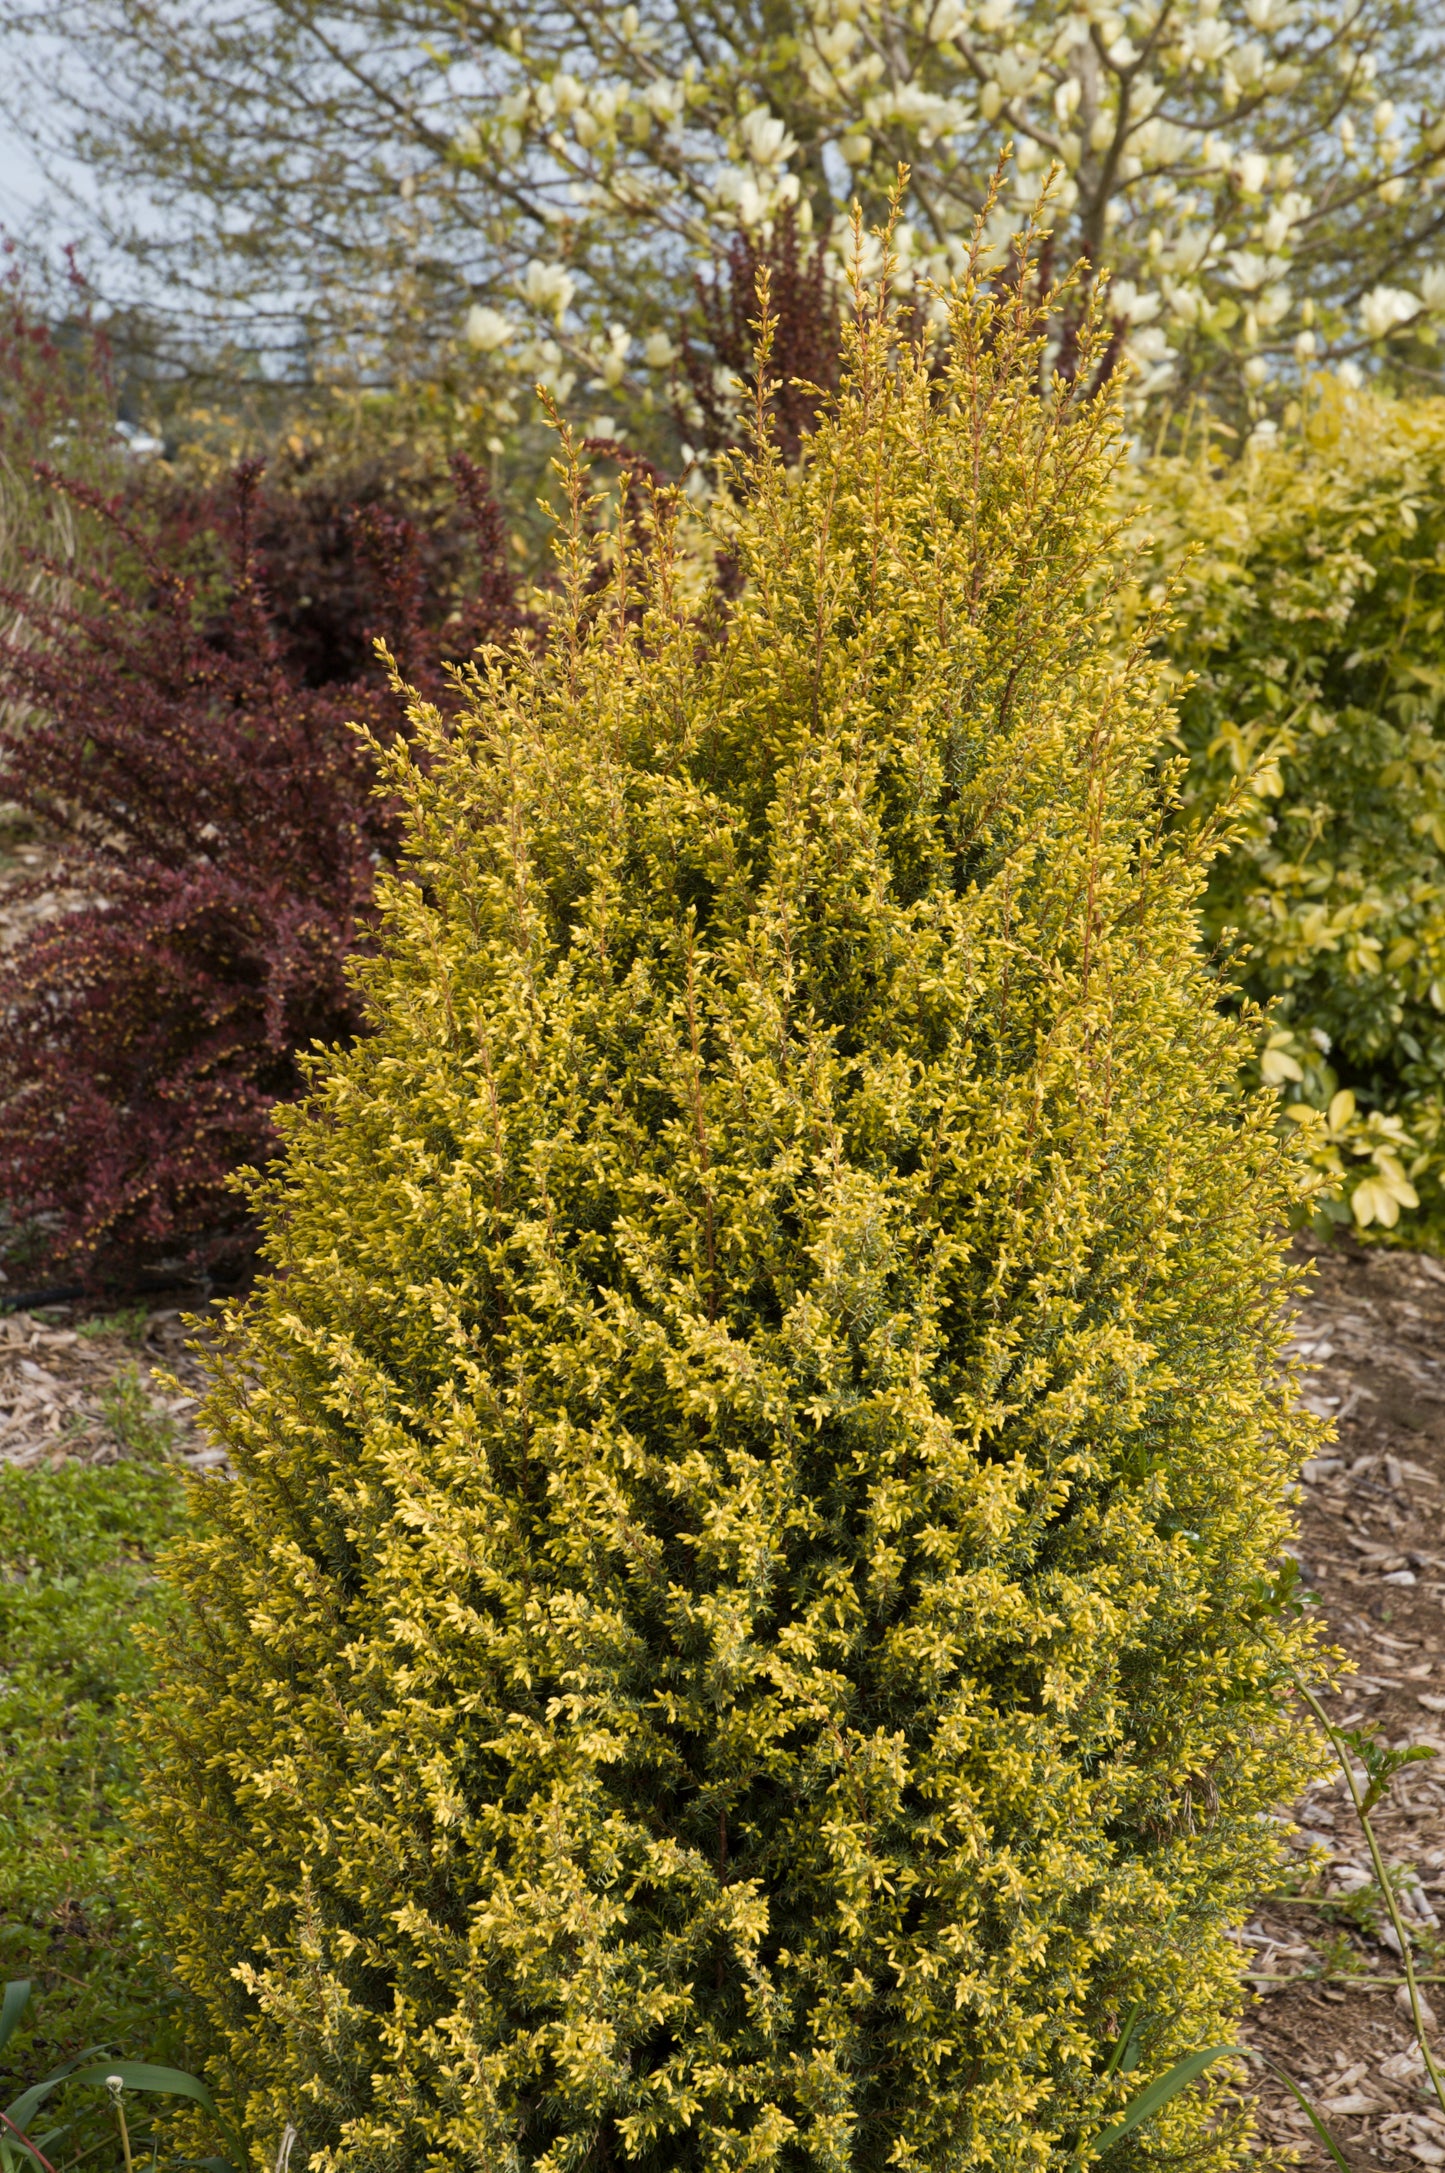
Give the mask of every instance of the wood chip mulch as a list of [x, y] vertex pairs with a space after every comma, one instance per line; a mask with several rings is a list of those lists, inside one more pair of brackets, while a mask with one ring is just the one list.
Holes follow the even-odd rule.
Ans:
[[[1315, 1253], [1316, 1283], [1299, 1319], [1294, 1346], [1310, 1370], [1304, 1401], [1335, 1423], [1337, 1440], [1305, 1469], [1298, 1554], [1336, 1643], [1348, 1654], [1355, 1670], [1326, 1704], [1336, 1726], [1371, 1726], [1392, 1747], [1418, 1746], [1441, 1756], [1405, 1768], [1372, 1821], [1413, 1930], [1416, 1967], [1438, 2012], [1445, 2016], [1445, 1487], [1445, 1267], [1429, 1256], [1348, 1243]], [[1284, 2067], [1320, 2111], [1347, 2160], [1358, 2169], [1445, 2167], [1445, 2112], [1429, 2093], [1403, 1990], [1395, 1935], [1377, 1908], [1366, 1844], [1342, 1776], [1314, 1785], [1290, 1814], [1298, 1890], [1267, 1901], [1239, 1936], [1249, 1949], [1257, 2001], [1244, 2035]], [[1333, 2164], [1293, 2097], [1271, 2078], [1260, 2083], [1262, 2143], [1310, 2170]]]

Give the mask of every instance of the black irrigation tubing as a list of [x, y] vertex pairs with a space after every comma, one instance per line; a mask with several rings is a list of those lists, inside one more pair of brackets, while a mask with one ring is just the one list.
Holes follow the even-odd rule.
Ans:
[[0, 1314], [29, 1310], [68, 1303], [87, 1295], [83, 1285], [55, 1285], [35, 1290], [12, 1293], [0, 1291]]
[[216, 1287], [214, 1279], [180, 1273], [155, 1272], [137, 1276], [122, 1291], [98, 1292], [91, 1286], [83, 1284], [59, 1284], [13, 1293], [0, 1287], [0, 1316], [67, 1304], [88, 1298], [120, 1305], [135, 1297], [182, 1289], [197, 1289], [208, 1295]]

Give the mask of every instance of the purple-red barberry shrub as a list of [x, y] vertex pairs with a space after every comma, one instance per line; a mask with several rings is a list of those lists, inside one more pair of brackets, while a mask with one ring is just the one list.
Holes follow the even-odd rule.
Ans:
[[412, 681], [440, 692], [444, 660], [484, 638], [505, 638], [521, 620], [500, 553], [502, 528], [480, 475], [463, 463], [455, 478], [482, 566], [467, 607], [439, 615], [414, 524], [374, 502], [327, 527], [305, 522], [284, 552], [285, 497], [264, 497], [257, 465], [238, 470], [226, 515], [210, 512], [225, 552], [222, 583], [175, 570], [195, 544], [195, 508], [172, 505], [169, 531], [92, 489], [50, 474], [49, 488], [116, 539], [139, 581], [0, 593], [23, 632], [0, 646], [0, 684], [24, 722], [0, 730], [0, 791], [62, 843], [59, 877], [84, 903], [33, 931], [0, 970], [0, 1194], [16, 1224], [38, 1238], [46, 1268], [114, 1281], [166, 1260], [221, 1274], [242, 1270], [253, 1248], [250, 1219], [229, 1181], [237, 1165], [264, 1162], [273, 1150], [272, 1106], [301, 1089], [307, 1048], [352, 1037], [362, 1020], [345, 961], [370, 928], [375, 869], [393, 847], [392, 812], [376, 794], [372, 755], [354, 723], [388, 739], [403, 720], [378, 664], [345, 654], [356, 675], [317, 686], [318, 650], [296, 636], [303, 578], [331, 570], [333, 594], [352, 582], [364, 626], [387, 635]]

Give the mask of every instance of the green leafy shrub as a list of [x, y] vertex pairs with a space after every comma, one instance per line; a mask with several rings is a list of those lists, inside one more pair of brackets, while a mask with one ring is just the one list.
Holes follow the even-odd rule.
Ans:
[[1196, 677], [1181, 703], [1180, 730], [1192, 764], [1187, 799], [1201, 813], [1242, 788], [1240, 842], [1214, 865], [1204, 912], [1209, 934], [1236, 927], [1249, 947], [1244, 986], [1272, 1013], [1261, 1069], [1312, 1136], [1335, 1217], [1387, 1226], [1421, 1202], [1435, 1218], [1445, 1211], [1445, 511], [1445, 401], [1396, 401], [1322, 381], [1299, 435], [1248, 451], [1217, 473], [1207, 456], [1150, 465], [1141, 482], [1162, 565], [1182, 573], [1181, 622], [1168, 644], [1175, 667]]
[[[412, 859], [386, 886], [383, 952], [361, 968], [374, 1031], [321, 1062], [262, 1198], [271, 1266], [215, 1359], [205, 1416], [237, 1467], [169, 1560], [191, 1627], [165, 1638], [147, 1733], [146, 1820], [168, 1937], [261, 2166], [293, 2125], [308, 2169], [1028, 2169], [1079, 2163], [1128, 2095], [1218, 2038], [1240, 1995], [1228, 1926], [1276, 1858], [1268, 1816], [1307, 1769], [1286, 1689], [1302, 1640], [1273, 1583], [1304, 1426], [1279, 1386], [1283, 1225], [1299, 1181], [1268, 1096], [1237, 1092], [1249, 1030], [1221, 1015], [1195, 945], [1196, 847], [1171, 835], [1155, 757], [1168, 723], [1146, 629], [1121, 665], [1096, 590], [1107, 560], [1112, 424], [1098, 401], [1034, 395], [1048, 311], [969, 284], [954, 302], [945, 385], [870, 303], [849, 336], [846, 379], [795, 473], [758, 454], [725, 537], [746, 584], [720, 628], [675, 560], [668, 503], [622, 534], [601, 589], [578, 478], [549, 638], [505, 676], [484, 664], [453, 721], [418, 713], [419, 753], [390, 759]], [[1133, 2131], [1111, 2163], [1234, 2167], [1245, 2126], [1213, 2083]]]
[[115, 1856], [132, 1763], [120, 1730], [120, 1704], [143, 1687], [146, 1672], [133, 1626], [154, 1617], [166, 1598], [151, 1568], [154, 1551], [180, 1527], [184, 1498], [178, 1477], [122, 1463], [105, 1469], [68, 1465], [52, 1472], [0, 1468], [0, 1976], [32, 1979], [42, 1993], [33, 2022], [0, 2058], [0, 2083], [26, 2081], [100, 2037], [151, 2055], [168, 2044], [175, 1997]]

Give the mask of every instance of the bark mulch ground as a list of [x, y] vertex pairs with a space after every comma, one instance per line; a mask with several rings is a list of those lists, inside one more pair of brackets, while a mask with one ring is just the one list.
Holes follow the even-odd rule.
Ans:
[[[1429, 1256], [1349, 1244], [1316, 1253], [1316, 1282], [1299, 1320], [1294, 1344], [1310, 1370], [1305, 1401], [1335, 1422], [1337, 1441], [1305, 1469], [1299, 1550], [1305, 1577], [1355, 1671], [1327, 1704], [1336, 1725], [1371, 1725], [1392, 1747], [1421, 1746], [1442, 1755], [1405, 1769], [1373, 1819], [1387, 1865], [1400, 1874], [1402, 1903], [1415, 1928], [1416, 1962], [1437, 2011], [1445, 2011], [1445, 1645], [1445, 1267]], [[1286, 2068], [1322, 2112], [1344, 2155], [1358, 2168], [1445, 2166], [1445, 2113], [1427, 2094], [1391, 1929], [1378, 1909], [1366, 1846], [1342, 1776], [1314, 1785], [1292, 1812], [1298, 1891], [1271, 1898], [1244, 1929], [1258, 2002], [1244, 2034]], [[1261, 2087], [1261, 2126], [1268, 2143], [1295, 2145], [1300, 2165], [1323, 2168], [1332, 2162], [1288, 2092], [1270, 2080]]]

